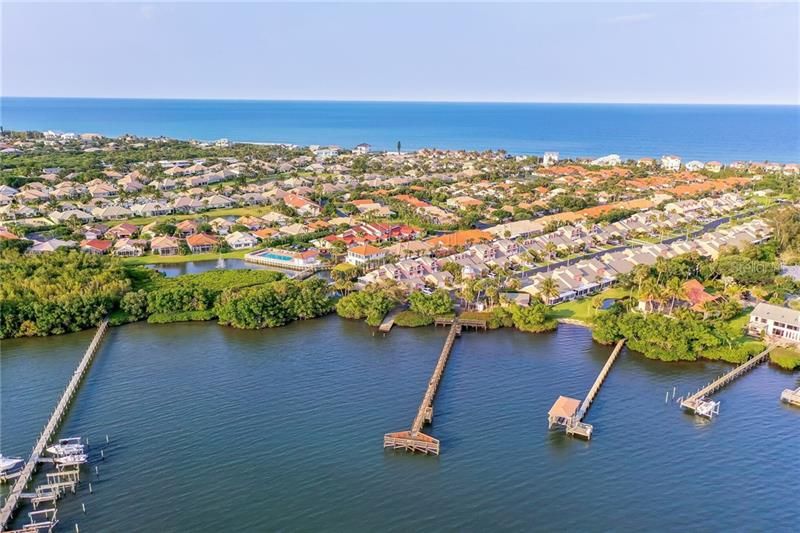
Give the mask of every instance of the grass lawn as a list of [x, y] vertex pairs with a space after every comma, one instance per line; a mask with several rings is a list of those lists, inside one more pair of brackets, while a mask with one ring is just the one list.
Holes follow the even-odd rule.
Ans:
[[627, 290], [617, 287], [612, 287], [596, 295], [577, 300], [561, 303], [554, 306], [550, 309], [549, 317], [555, 319], [566, 318], [583, 321], [588, 323], [599, 313], [604, 312], [601, 310], [595, 311], [592, 307], [592, 303], [593, 299], [599, 296], [600, 300], [609, 299], [619, 299], [629, 295]]
[[171, 220], [180, 221], [188, 219], [195, 219], [203, 217], [210, 219], [226, 216], [261, 216], [272, 210], [269, 206], [249, 206], [243, 207], [215, 209], [198, 213], [184, 214], [173, 214], [150, 217], [137, 217], [123, 221], [128, 223], [141, 226], [156, 221], [166, 221]]
[[[215, 260], [219, 258], [220, 254], [213, 252], [208, 253], [170, 256], [146, 255], [138, 257], [123, 258], [125, 264], [139, 265], [150, 264], [171, 264], [195, 261], [211, 260]], [[254, 248], [250, 249], [233, 251], [221, 254], [221, 258], [229, 258], [242, 259], [244, 255], [256, 249]]]
[[787, 348], [779, 347], [770, 352], [770, 358], [772, 362], [783, 368], [791, 370], [792, 369], [800, 368], [800, 351]]

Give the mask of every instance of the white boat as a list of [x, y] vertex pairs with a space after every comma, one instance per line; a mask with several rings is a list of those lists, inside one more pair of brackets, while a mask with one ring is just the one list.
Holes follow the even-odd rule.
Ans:
[[58, 443], [46, 448], [46, 451], [51, 454], [57, 456], [65, 456], [70, 455], [83, 454], [85, 449], [84, 445], [80, 443], [80, 437], [70, 438], [60, 439]]
[[6, 457], [0, 454], [0, 481], [6, 481], [18, 477], [24, 463], [24, 459], [17, 457]]
[[88, 458], [87, 454], [72, 454], [58, 457], [57, 456], [54, 460], [55, 463], [61, 465], [68, 465], [83, 464], [87, 462]]

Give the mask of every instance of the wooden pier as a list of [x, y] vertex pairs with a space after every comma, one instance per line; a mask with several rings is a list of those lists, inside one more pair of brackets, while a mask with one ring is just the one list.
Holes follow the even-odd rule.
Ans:
[[432, 422], [433, 414], [433, 401], [456, 337], [460, 335], [461, 325], [459, 319], [452, 319], [451, 327], [425, 392], [424, 396], [410, 430], [384, 434], [384, 448], [402, 449], [407, 451], [438, 455], [440, 451], [440, 445], [439, 440], [421, 432], [423, 424]]
[[767, 360], [769, 354], [777, 345], [769, 345], [765, 350], [700, 389], [695, 393], [680, 402], [681, 407], [698, 415], [710, 418], [719, 413], [719, 403], [710, 399], [709, 396], [733, 381]]
[[800, 407], [800, 386], [794, 390], [790, 389], [786, 389], [782, 392], [781, 396], [781, 400], [786, 403], [796, 406]]
[[378, 328], [379, 332], [386, 333], [390, 332], [394, 324], [396, 318], [399, 314], [405, 310], [405, 306], [399, 305], [388, 313], [384, 318]]
[[463, 328], [471, 327], [477, 330], [482, 328], [485, 332], [488, 328], [486, 320], [474, 319], [466, 319], [450, 317], [438, 317], [434, 319], [434, 325], [446, 327], [452, 325], [457, 320], [458, 324]]
[[44, 452], [46, 447], [59, 427], [87, 371], [97, 352], [101, 341], [108, 327], [108, 321], [106, 318], [99, 326], [89, 346], [80, 361], [60, 399], [32, 450], [30, 457], [13, 485], [0, 513], [0, 531], [5, 531], [21, 499], [25, 488], [31, 479], [37, 465], [41, 460], [41, 456]]
[[619, 341], [601, 370], [582, 403], [572, 398], [560, 396], [548, 413], [548, 428], [550, 429], [554, 426], [564, 426], [567, 435], [579, 436], [590, 440], [593, 430], [593, 425], [583, 422], [584, 418], [623, 347], [625, 339]]

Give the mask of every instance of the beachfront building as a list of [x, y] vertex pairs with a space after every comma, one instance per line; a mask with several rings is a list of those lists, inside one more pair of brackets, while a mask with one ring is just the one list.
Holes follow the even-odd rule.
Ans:
[[747, 331], [752, 335], [764, 335], [769, 338], [779, 341], [787, 341], [793, 344], [800, 346], [800, 312], [789, 308], [767, 303], [759, 303], [751, 313]]
[[364, 155], [368, 154], [371, 150], [371, 145], [370, 145], [366, 143], [362, 143], [358, 145], [353, 149], [353, 153], [357, 155]]
[[543, 166], [547, 167], [555, 165], [559, 162], [559, 152], [548, 151], [543, 154], [542, 163]]
[[672, 155], [666, 155], [661, 157], [661, 165], [662, 169], [670, 171], [679, 171], [681, 167], [681, 160], [679, 157]]
[[591, 162], [592, 165], [605, 166], [617, 166], [621, 164], [621, 157], [617, 154], [611, 154], [594, 159]]

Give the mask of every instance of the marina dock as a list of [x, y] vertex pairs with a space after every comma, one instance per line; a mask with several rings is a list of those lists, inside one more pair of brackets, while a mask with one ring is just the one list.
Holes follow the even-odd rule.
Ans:
[[796, 389], [786, 389], [782, 392], [781, 396], [781, 400], [786, 403], [796, 406], [800, 407], [800, 386]]
[[432, 422], [433, 414], [433, 401], [456, 337], [461, 334], [461, 325], [459, 319], [452, 319], [450, 329], [417, 413], [412, 423], [410, 430], [384, 434], [384, 448], [402, 449], [407, 451], [438, 455], [440, 451], [440, 444], [439, 440], [421, 432], [423, 424]]
[[713, 381], [690, 396], [680, 402], [681, 407], [698, 415], [710, 418], [719, 413], [719, 407], [720, 403], [712, 400], [708, 397], [712, 394], [767, 360], [769, 354], [777, 345], [769, 345], [765, 350]]
[[[5, 531], [24, 494], [25, 489], [33, 475], [38, 463], [43, 461], [42, 454], [59, 427], [70, 406], [72, 401], [98, 350], [100, 344], [108, 326], [107, 318], [99, 326], [89, 346], [81, 359], [68, 384], [35, 445], [29, 458], [11, 489], [0, 513], [0, 531]], [[38, 514], [45, 511], [37, 511]]]
[[582, 422], [623, 347], [625, 339], [619, 341], [601, 370], [583, 401], [563, 396], [558, 398], [548, 413], [548, 426], [549, 430], [554, 426], [563, 426], [567, 434], [590, 439], [593, 431], [593, 425]]

